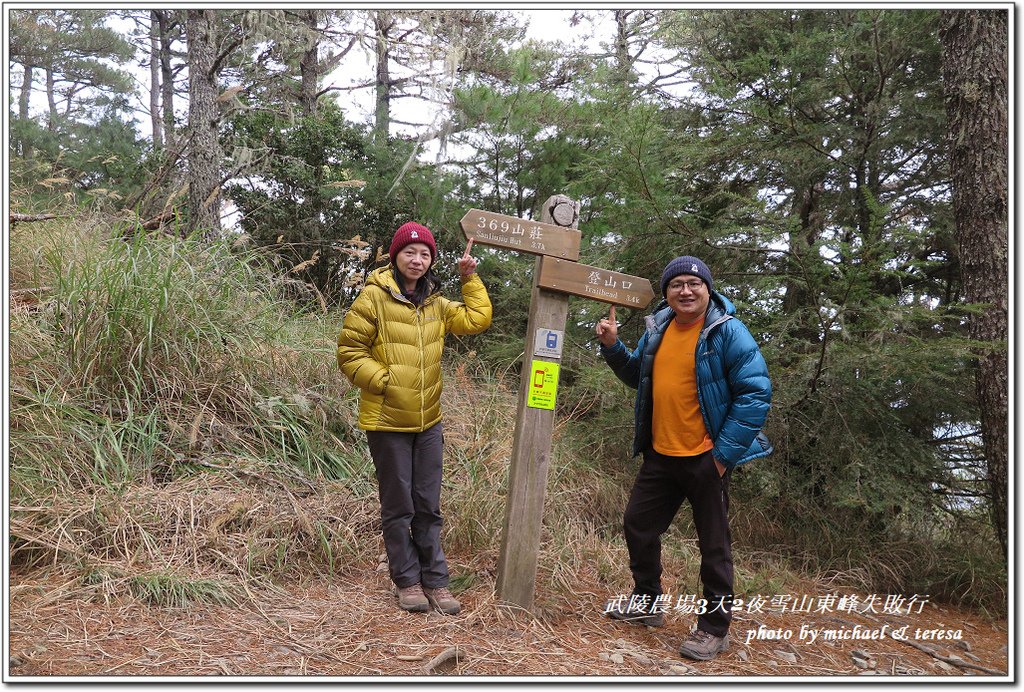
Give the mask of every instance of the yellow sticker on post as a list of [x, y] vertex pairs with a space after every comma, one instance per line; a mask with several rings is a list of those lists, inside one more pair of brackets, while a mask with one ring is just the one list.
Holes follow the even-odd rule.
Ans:
[[560, 366], [559, 364], [538, 360], [533, 360], [530, 367], [527, 401], [527, 406], [540, 409], [553, 410], [555, 406]]

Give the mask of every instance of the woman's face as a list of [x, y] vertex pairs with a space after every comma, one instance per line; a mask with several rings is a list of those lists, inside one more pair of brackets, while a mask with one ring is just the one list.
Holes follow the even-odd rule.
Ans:
[[432, 256], [429, 246], [423, 243], [410, 243], [404, 247], [396, 255], [396, 266], [403, 277], [409, 282], [413, 284], [427, 272], [432, 262]]

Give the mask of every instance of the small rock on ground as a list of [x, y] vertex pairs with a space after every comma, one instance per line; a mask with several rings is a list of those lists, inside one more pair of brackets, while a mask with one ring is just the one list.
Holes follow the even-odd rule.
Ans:
[[775, 650], [774, 653], [776, 656], [788, 662], [795, 663], [797, 662], [797, 658], [796, 654], [787, 651]]

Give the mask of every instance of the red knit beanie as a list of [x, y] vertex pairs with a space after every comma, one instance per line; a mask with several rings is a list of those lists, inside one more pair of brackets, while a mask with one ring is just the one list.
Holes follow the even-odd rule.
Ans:
[[434, 238], [429, 229], [422, 225], [414, 222], [408, 222], [397, 229], [393, 238], [389, 251], [390, 259], [394, 262], [397, 255], [405, 246], [414, 243], [424, 243], [429, 247], [431, 254], [431, 258], [432, 264], [436, 257], [436, 246]]

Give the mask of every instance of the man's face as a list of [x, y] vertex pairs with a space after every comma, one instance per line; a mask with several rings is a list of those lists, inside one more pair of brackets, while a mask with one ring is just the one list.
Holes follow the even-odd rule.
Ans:
[[675, 277], [668, 283], [665, 296], [668, 303], [675, 313], [676, 321], [682, 324], [689, 324], [703, 317], [709, 304], [710, 294], [708, 287], [699, 277], [687, 274], [682, 274]]

